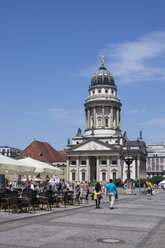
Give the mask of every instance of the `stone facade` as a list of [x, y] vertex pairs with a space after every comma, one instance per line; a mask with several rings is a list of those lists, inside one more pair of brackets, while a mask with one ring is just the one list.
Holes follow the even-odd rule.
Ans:
[[21, 153], [21, 150], [16, 148], [5, 146], [0, 146], [0, 154], [8, 157], [15, 158]]
[[165, 176], [165, 144], [147, 144], [147, 162], [146, 167], [147, 177], [151, 177], [159, 175], [161, 176]]
[[122, 105], [120, 99], [117, 95], [117, 88], [112, 74], [104, 67], [104, 62], [102, 65], [92, 78], [90, 87], [89, 88], [89, 95], [84, 103], [86, 116], [85, 125], [85, 135], [83, 136], [81, 131], [79, 128], [76, 135], [72, 140], [72, 145], [69, 140], [66, 152], [67, 163], [66, 172], [66, 176], [67, 180], [72, 182], [79, 181], [89, 181], [93, 182], [98, 181], [103, 181], [107, 182], [111, 178], [113, 179], [120, 178], [124, 181], [127, 177], [127, 166], [121, 158], [121, 150], [125, 145], [131, 149], [135, 149], [138, 153], [135, 160], [131, 166], [131, 178], [136, 179], [145, 177], [146, 172], [145, 168], [146, 154], [145, 144], [140, 136], [140, 141], [135, 141], [131, 147], [131, 141], [128, 140], [126, 131], [122, 136], [120, 126], [121, 122], [120, 113]]

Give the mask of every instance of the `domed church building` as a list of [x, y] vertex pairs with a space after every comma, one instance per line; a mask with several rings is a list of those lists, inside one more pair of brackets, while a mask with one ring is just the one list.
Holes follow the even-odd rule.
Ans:
[[68, 181], [72, 182], [79, 181], [89, 181], [93, 182], [98, 181], [103, 181], [108, 182], [110, 178], [115, 179], [120, 178], [124, 181], [127, 177], [127, 166], [121, 156], [121, 150], [127, 149], [136, 151], [136, 156], [130, 167], [130, 178], [134, 179], [143, 178], [146, 176], [146, 146], [142, 138], [142, 132], [138, 141], [129, 141], [126, 132], [122, 135], [120, 126], [121, 120], [120, 116], [122, 104], [117, 94], [117, 87], [114, 78], [110, 72], [104, 65], [104, 57], [102, 57], [102, 64], [98, 71], [93, 75], [89, 89], [89, 95], [86, 100], [84, 105], [85, 107], [85, 114], [86, 118], [85, 123], [85, 132], [84, 136], [79, 128], [76, 135], [72, 140], [72, 144], [70, 144], [70, 140], [68, 138], [68, 143], [66, 151], [67, 165], [66, 169], [67, 173], [66, 177]]

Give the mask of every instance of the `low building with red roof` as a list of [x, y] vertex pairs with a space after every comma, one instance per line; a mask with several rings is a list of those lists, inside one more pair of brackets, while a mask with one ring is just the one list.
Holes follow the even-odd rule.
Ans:
[[46, 142], [43, 142], [35, 140], [28, 146], [23, 150], [17, 158], [20, 159], [25, 157], [29, 157], [33, 159], [40, 160], [38, 161], [46, 162], [63, 170], [64, 170], [64, 175], [59, 175], [60, 180], [61, 179], [65, 179], [66, 175], [66, 155], [65, 151], [58, 151], [54, 149], [51, 145]]

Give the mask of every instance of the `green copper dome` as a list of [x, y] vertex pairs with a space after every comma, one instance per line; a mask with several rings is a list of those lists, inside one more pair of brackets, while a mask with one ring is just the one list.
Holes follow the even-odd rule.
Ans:
[[91, 86], [100, 85], [111, 85], [116, 87], [114, 79], [112, 75], [104, 66], [104, 64], [102, 64], [102, 65], [99, 69], [93, 76], [91, 80]]

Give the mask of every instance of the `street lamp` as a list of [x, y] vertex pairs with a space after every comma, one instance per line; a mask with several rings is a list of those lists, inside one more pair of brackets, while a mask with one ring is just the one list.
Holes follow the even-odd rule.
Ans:
[[126, 194], [132, 194], [133, 192], [132, 186], [130, 178], [130, 166], [135, 159], [137, 158], [138, 153], [139, 152], [135, 150], [131, 150], [130, 147], [131, 146], [126, 146], [122, 148], [120, 152], [120, 156], [122, 160], [124, 160], [128, 167], [127, 172], [127, 181]]

